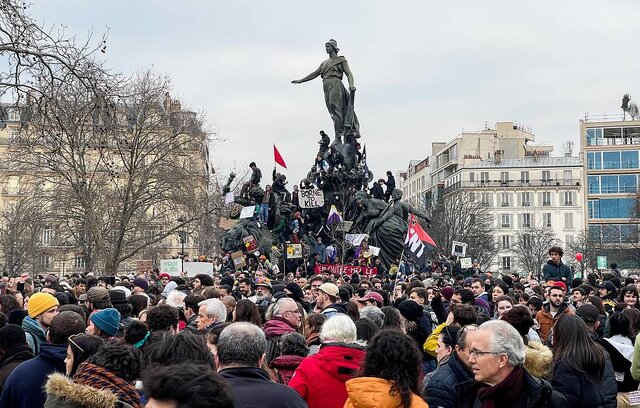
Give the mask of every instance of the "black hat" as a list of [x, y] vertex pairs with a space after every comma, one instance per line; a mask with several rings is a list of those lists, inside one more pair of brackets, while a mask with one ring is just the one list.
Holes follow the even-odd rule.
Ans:
[[292, 293], [291, 294], [290, 297], [297, 301], [299, 301], [303, 299], [304, 298], [304, 294], [300, 286], [295, 283], [292, 282], [285, 285], [285, 289]]
[[9, 313], [8, 319], [8, 323], [16, 325], [21, 326], [24, 319], [28, 314], [29, 313], [25, 310], [21, 309], [15, 309]]
[[594, 323], [599, 320], [600, 313], [597, 307], [591, 304], [584, 304], [576, 309], [576, 315], [581, 318], [587, 323]]
[[118, 304], [126, 304], [127, 300], [125, 292], [121, 290], [109, 290], [109, 296], [110, 300], [113, 305]]
[[24, 330], [20, 326], [13, 324], [8, 324], [0, 329], [0, 348], [6, 351], [9, 348], [13, 346], [26, 344], [26, 336]]
[[222, 286], [226, 285], [232, 288], [233, 288], [235, 283], [235, 279], [232, 277], [228, 275], [222, 278], [220, 282], [220, 286]]
[[398, 309], [402, 316], [406, 319], [410, 321], [414, 321], [420, 319], [423, 315], [423, 307], [415, 301], [411, 300], [405, 300], [398, 305]]
[[606, 289], [610, 292], [614, 293], [616, 292], [616, 288], [614, 284], [610, 281], [604, 281], [597, 287], [600, 289]]

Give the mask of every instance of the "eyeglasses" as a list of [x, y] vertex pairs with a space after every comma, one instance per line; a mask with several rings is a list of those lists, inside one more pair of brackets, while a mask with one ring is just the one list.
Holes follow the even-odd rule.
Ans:
[[83, 334], [75, 334], [68, 337], [68, 342], [70, 343], [78, 349], [80, 350], [80, 352], [84, 353], [84, 351], [73, 339], [85, 335]]
[[469, 324], [464, 326], [463, 326], [461, 330], [462, 332], [469, 331], [475, 331], [479, 329], [479, 326], [475, 324]]
[[301, 315], [301, 312], [298, 310], [290, 310], [288, 311], [282, 312], [283, 316], [286, 313], [294, 313], [300, 315]]
[[469, 353], [469, 356], [475, 358], [473, 359], [477, 359], [479, 355], [485, 355], [489, 354], [496, 355], [503, 354], [489, 351], [480, 351], [476, 349], [470, 349], [468, 353]]

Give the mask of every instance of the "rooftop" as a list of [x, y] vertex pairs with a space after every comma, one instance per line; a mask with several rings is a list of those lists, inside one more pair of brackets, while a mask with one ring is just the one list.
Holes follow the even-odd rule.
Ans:
[[502, 159], [500, 163], [496, 163], [493, 159], [484, 160], [466, 167], [471, 169], [476, 168], [519, 168], [542, 167], [554, 167], [577, 166], [583, 166], [580, 157], [540, 157], [538, 158], [506, 159]]

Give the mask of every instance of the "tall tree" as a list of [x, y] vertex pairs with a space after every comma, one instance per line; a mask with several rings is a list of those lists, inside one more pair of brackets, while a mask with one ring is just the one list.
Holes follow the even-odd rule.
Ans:
[[540, 227], [532, 227], [518, 230], [516, 237], [516, 241], [513, 246], [513, 251], [516, 258], [516, 265], [529, 275], [538, 279], [541, 275], [542, 268], [548, 259], [548, 252], [549, 248], [557, 244], [558, 240], [552, 229]]

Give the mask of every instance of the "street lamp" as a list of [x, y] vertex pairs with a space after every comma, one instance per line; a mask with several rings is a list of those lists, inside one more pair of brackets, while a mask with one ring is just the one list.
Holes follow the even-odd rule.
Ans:
[[[180, 237], [181, 251], [181, 273], [184, 274], [184, 255], [185, 257], [184, 249], [186, 238], [187, 231], [182, 230], [178, 231], [179, 239]], [[180, 223], [183, 224], [186, 222], [186, 218], [181, 217], [176, 220]]]

